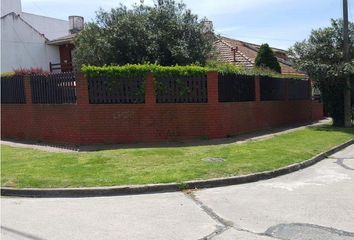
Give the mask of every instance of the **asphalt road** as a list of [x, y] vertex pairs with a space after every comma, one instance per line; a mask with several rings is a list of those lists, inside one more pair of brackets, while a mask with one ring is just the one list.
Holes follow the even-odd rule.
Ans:
[[274, 179], [241, 185], [195, 191], [190, 193], [169, 193], [116, 197], [89, 198], [75, 199], [39, 199], [1, 198], [1, 239], [5, 240], [82, 239], [179, 239], [207, 239], [224, 240], [228, 239], [257, 240], [283, 239], [296, 240], [354, 240], [354, 145], [307, 169]]

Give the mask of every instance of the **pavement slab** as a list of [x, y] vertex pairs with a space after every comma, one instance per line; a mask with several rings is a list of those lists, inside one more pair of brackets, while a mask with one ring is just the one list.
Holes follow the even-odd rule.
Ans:
[[[338, 163], [339, 158], [348, 166], [352, 166], [354, 159], [354, 145], [311, 167], [294, 173], [269, 180], [248, 184], [203, 190], [195, 193], [196, 198], [211, 209], [220, 217], [232, 222], [236, 228], [256, 233], [264, 234], [269, 229], [280, 224], [310, 224], [319, 228], [313, 228], [313, 231], [327, 227], [339, 232], [343, 231], [354, 233], [354, 171], [347, 168]], [[354, 234], [344, 235], [339, 237], [339, 239], [354, 239]], [[287, 238], [280, 234], [283, 239], [299, 239], [291, 236], [289, 229]], [[313, 237], [302, 236], [301, 240], [310, 239], [318, 239]], [[338, 239], [332, 236], [331, 238], [318, 238], [319, 239]]]
[[33, 199], [1, 198], [2, 210], [2, 240], [13, 239], [87, 239], [159, 239], [163, 240], [170, 239], [199, 239], [215, 231], [218, 223], [212, 219], [192, 201], [185, 197], [183, 193], [166, 193], [158, 194], [117, 197], [87, 198], [77, 199]]

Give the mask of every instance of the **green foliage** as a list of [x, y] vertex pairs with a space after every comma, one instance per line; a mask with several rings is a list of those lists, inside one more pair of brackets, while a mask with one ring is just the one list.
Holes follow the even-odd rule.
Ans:
[[120, 66], [106, 66], [98, 67], [100, 66], [83, 65], [81, 69], [81, 70], [86, 76], [91, 77], [97, 77], [103, 75], [104, 75], [108, 77], [142, 77], [153, 70], [154, 69], [156, 65], [146, 64], [141, 65], [135, 64], [126, 64], [128, 65]]
[[273, 51], [269, 46], [268, 44], [262, 44], [260, 48], [257, 55], [255, 62], [255, 65], [259, 67], [265, 68], [269, 68], [269, 69], [279, 73], [281, 73], [281, 68], [279, 63]]
[[103, 10], [98, 11], [95, 21], [87, 24], [84, 30], [80, 32], [75, 43], [76, 49], [74, 53], [74, 61], [76, 66], [79, 67], [84, 64], [100, 66], [109, 65], [142, 64], [148, 62], [154, 63], [166, 66], [178, 65], [186, 65], [198, 63], [205, 64], [209, 53], [212, 49], [212, 42], [202, 33], [203, 23], [182, 3], [177, 3], [173, 0], [166, 0], [161, 4], [155, 3], [155, 6], [135, 5], [130, 9], [123, 5], [120, 6], [107, 12]]
[[15, 72], [4, 72], [0, 74], [1, 77], [11, 77], [15, 75]]
[[153, 73], [155, 77], [164, 77], [183, 76], [202, 76], [207, 74], [208, 70], [208, 68], [194, 65], [186, 66], [159, 66], [155, 65], [154, 69], [152, 69], [152, 73]]
[[[297, 42], [290, 50], [290, 55], [293, 59], [296, 68], [307, 73], [310, 78], [314, 81], [315, 87], [319, 88], [322, 94], [322, 98], [327, 109], [334, 121], [334, 125], [340, 126], [344, 125], [344, 86], [344, 80], [347, 73], [354, 73], [353, 64], [354, 66], [354, 62], [352, 59], [352, 63], [347, 63], [344, 61], [343, 50], [343, 20], [332, 20], [332, 23], [330, 27], [322, 28], [313, 31], [308, 39], [301, 42]], [[354, 23], [349, 23], [350, 56], [354, 60]]]
[[167, 77], [190, 76], [202, 76], [206, 75], [210, 71], [215, 71], [221, 74], [237, 74], [241, 75], [264, 76], [268, 76], [282, 78], [303, 78], [303, 76], [291, 75], [283, 75], [270, 70], [269, 69], [259, 68], [246, 69], [240, 66], [234, 64], [228, 63], [212, 62], [208, 62], [205, 67], [195, 65], [181, 66], [163, 66], [155, 64], [129, 64], [121, 66], [104, 66], [100, 67], [96, 66], [85, 65], [80, 69], [83, 73], [90, 77], [96, 77], [102, 75], [109, 77], [141, 77], [145, 76], [149, 72], [153, 73], [155, 77]]
[[228, 74], [246, 74], [246, 72], [245, 68], [239, 65], [232, 64], [228, 63], [224, 63], [216, 61], [209, 61], [206, 66], [209, 70], [210, 71], [216, 71], [221, 74], [223, 75]]

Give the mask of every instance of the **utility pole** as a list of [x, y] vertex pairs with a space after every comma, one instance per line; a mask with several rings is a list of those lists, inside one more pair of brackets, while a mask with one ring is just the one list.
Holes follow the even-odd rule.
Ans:
[[[351, 87], [350, 76], [348, 72], [345, 77], [344, 98], [344, 123], [345, 127], [351, 127], [352, 125], [351, 121], [352, 117], [351, 110]], [[347, 64], [348, 63], [350, 62], [349, 49], [349, 35], [348, 28], [349, 24], [348, 19], [348, 0], [343, 0], [343, 30], [344, 46], [343, 52], [344, 60]]]

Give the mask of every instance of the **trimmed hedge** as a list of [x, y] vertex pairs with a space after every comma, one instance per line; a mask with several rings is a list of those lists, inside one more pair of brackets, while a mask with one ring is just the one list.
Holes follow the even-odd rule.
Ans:
[[242, 67], [233, 64], [225, 63], [212, 62], [205, 66], [190, 65], [188, 66], [162, 66], [154, 64], [130, 64], [122, 66], [104, 66], [100, 67], [96, 66], [84, 65], [81, 70], [86, 76], [91, 77], [97, 77], [103, 75], [110, 77], [141, 77], [145, 75], [150, 72], [156, 77], [200, 76], [206, 75], [210, 71], [215, 71], [222, 75], [233, 74], [241, 75], [262, 76], [268, 76], [278, 78], [283, 78], [287, 77], [292, 78], [303, 78], [303, 76], [299, 76], [293, 75], [285, 76], [267, 69], [260, 68], [246, 69]]

